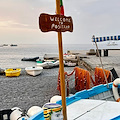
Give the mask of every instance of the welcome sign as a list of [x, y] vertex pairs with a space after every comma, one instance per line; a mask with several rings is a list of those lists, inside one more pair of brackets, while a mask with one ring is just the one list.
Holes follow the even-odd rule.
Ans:
[[72, 32], [73, 30], [73, 22], [71, 17], [68, 17], [61, 15], [56, 14], [58, 15], [51, 15], [43, 13], [42, 13], [39, 18], [39, 28], [40, 28], [42, 32], [49, 32], [50, 31], [63, 32], [67, 31]]
[[62, 39], [62, 33], [60, 32], [65, 32], [67, 31], [72, 32], [73, 30], [73, 22], [71, 17], [68, 17], [64, 16], [64, 11], [63, 7], [62, 0], [56, 0], [56, 13], [58, 14], [54, 15], [50, 15], [45, 13], [40, 14], [39, 19], [39, 27], [43, 33], [44, 32], [55, 31], [58, 33], [58, 39], [59, 55], [59, 60], [60, 76], [61, 91], [62, 105], [63, 119], [66, 120], [67, 120], [66, 104], [66, 98], [65, 85], [64, 70], [63, 55]]

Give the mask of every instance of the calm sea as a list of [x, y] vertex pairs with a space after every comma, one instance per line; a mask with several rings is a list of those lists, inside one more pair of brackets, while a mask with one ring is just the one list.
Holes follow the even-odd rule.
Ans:
[[[0, 68], [6, 69], [4, 68], [17, 68], [15, 67], [23, 68], [32, 66], [36, 66], [36, 62], [21, 61], [21, 59], [25, 57], [29, 58], [34, 57], [38, 57], [43, 58], [44, 54], [51, 53], [58, 53], [58, 45], [56, 44], [52, 45], [48, 44], [38, 45], [35, 44], [31, 45], [27, 45], [19, 44], [21, 45], [11, 47], [10, 45], [6, 46], [0, 47]], [[91, 44], [64, 44], [63, 47], [63, 51], [64, 53], [68, 51], [66, 50], [83, 50], [96, 49], [95, 45]], [[120, 48], [120, 45], [112, 46], [108, 46], [105, 44], [98, 44], [98, 47], [101, 49], [114, 48], [112, 49]]]

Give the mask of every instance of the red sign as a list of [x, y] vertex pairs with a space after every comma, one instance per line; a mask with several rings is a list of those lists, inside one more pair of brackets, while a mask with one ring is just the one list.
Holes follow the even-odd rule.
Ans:
[[42, 32], [47, 32], [51, 31], [62, 32], [68, 31], [72, 32], [73, 30], [73, 25], [72, 18], [71, 17], [67, 17], [62, 15], [51, 15], [43, 13], [42, 13], [39, 18], [39, 28], [40, 28]]

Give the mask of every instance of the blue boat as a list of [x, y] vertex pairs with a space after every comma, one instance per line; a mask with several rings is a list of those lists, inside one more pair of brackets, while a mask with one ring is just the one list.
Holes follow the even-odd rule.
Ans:
[[[115, 101], [117, 92], [117, 88], [119, 88], [118, 84], [120, 83], [120, 79], [118, 77], [114, 82], [108, 83], [108, 85], [106, 84], [102, 85], [104, 84], [99, 85], [87, 90], [85, 90], [78, 92], [71, 96], [67, 97], [66, 98], [67, 110], [67, 114], [68, 120], [104, 120], [119, 120], [120, 118], [120, 114], [119, 110], [120, 106], [120, 103]], [[23, 111], [21, 115], [21, 117], [18, 117], [20, 118], [15, 120], [45, 120], [44, 115], [44, 110], [41, 109], [41, 111], [30, 117], [27, 114], [26, 116], [26, 112]], [[4, 120], [11, 120], [10, 117], [10, 116], [14, 110], [3, 110], [5, 111], [0, 113], [3, 115], [8, 114], [9, 118]], [[56, 103], [60, 105], [62, 104], [62, 101], [60, 100], [56, 102]], [[116, 91], [113, 90], [113, 88], [115, 88]], [[117, 82], [117, 83], [115, 82], [116, 80]], [[118, 99], [120, 99], [120, 98], [116, 98]], [[3, 120], [5, 119], [0, 119]], [[117, 86], [115, 87], [113, 86]], [[27, 115], [27, 119], [26, 117]], [[58, 120], [60, 120], [59, 118]]]
[[[67, 112], [68, 120], [102, 120], [118, 120], [120, 119], [120, 115], [119, 110], [120, 105], [117, 101], [116, 103], [115, 101], [112, 89], [113, 85], [113, 82], [112, 82], [108, 84], [108, 87], [107, 84], [103, 85], [99, 85], [92, 88], [88, 90], [84, 90], [76, 93], [73, 95], [69, 97], [66, 97], [67, 108]], [[29, 120], [45, 120], [43, 111], [40, 112], [28, 119]], [[62, 104], [61, 100], [56, 102], [58, 103], [56, 104]], [[120, 82], [120, 79], [119, 80]]]

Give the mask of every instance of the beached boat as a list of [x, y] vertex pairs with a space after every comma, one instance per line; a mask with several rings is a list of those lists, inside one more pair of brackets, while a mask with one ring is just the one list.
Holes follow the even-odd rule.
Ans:
[[[114, 86], [116, 86], [120, 83], [120, 79], [119, 78], [115, 80], [114, 83], [112, 82], [107, 85], [107, 84], [102, 85], [98, 85], [90, 89], [81, 91], [74, 94], [74, 95], [67, 97], [66, 96], [67, 112], [67, 116], [68, 120], [88, 120], [86, 119], [93, 120], [119, 120], [120, 118], [119, 111], [120, 103], [116, 102], [114, 96], [115, 98], [118, 94], [118, 98], [119, 96], [117, 91], [117, 87]], [[7, 114], [10, 116], [8, 117], [13, 116], [11, 118], [15, 115], [16, 119], [10, 119], [11, 120], [17, 120], [18, 118], [21, 120], [24, 118], [24, 119], [29, 120], [45, 120], [44, 116], [44, 110], [43, 110], [46, 105], [51, 105], [51, 103], [48, 103], [44, 105], [43, 109], [40, 109], [42, 108], [38, 106], [31, 108], [33, 109], [28, 110], [28, 112], [23, 114], [23, 112], [22, 110], [5, 110], [1, 111], [1, 114]], [[52, 106], [56, 105], [53, 103], [57, 102], [56, 106], [57, 106], [62, 104], [61, 99], [59, 96], [58, 97], [54, 97], [54, 101], [51, 97], [52, 100], [50, 100], [52, 103], [53, 101]], [[61, 120], [59, 117], [61, 116], [59, 115], [53, 120]], [[51, 109], [49, 107], [49, 110], [55, 109], [55, 107]], [[26, 114], [29, 113], [29, 115]], [[50, 116], [50, 115], [51, 114], [47, 115]], [[17, 117], [16, 114], [18, 115]], [[117, 80], [117, 84], [116, 82]], [[4, 112], [6, 111], [6, 113]], [[16, 113], [20, 113], [18, 114]], [[4, 120], [3, 118], [2, 120]], [[56, 113], [57, 115], [57, 112]]]
[[5, 70], [1, 68], [0, 69], [0, 75], [1, 75], [5, 74]]
[[[59, 55], [57, 54], [45, 54], [43, 58], [45, 59], [43, 60], [59, 60]], [[63, 57], [64, 60], [68, 59], [66, 60], [71, 59], [75, 59], [76, 57], [76, 55], [69, 54], [64, 54]]]
[[59, 65], [59, 60], [55, 61], [57, 60], [52, 61], [50, 60], [51, 61], [47, 60], [45, 61], [37, 61], [37, 67], [49, 68], [58, 67]]
[[[68, 120], [85, 120], [89, 119], [90, 120], [116, 120], [120, 119], [119, 113], [119, 109], [120, 105], [118, 102], [114, 102], [114, 96], [112, 90], [113, 83], [108, 83], [109, 87], [108, 88], [106, 84], [104, 85], [100, 85], [96, 86], [91, 89], [87, 90], [85, 90], [78, 92], [71, 96], [66, 98], [67, 106], [67, 112]], [[42, 111], [38, 113], [31, 118], [27, 119], [30, 120], [45, 120], [43, 110]], [[62, 104], [60, 99], [60, 101], [57, 101], [57, 104]]]
[[43, 62], [37, 61], [37, 67], [50, 68], [52, 68], [54, 66], [53, 62], [49, 61]]
[[[37, 67], [40, 67], [38, 66], [45, 68], [50, 68], [59, 67], [59, 60], [55, 61], [57, 60], [52, 61], [54, 60], [50, 61], [52, 60], [46, 60], [44, 61], [37, 61]], [[64, 65], [64, 66], [68, 67], [66, 66], [70, 67], [78, 65], [75, 63], [69, 62], [71, 61], [65, 61], [67, 62], [63, 61]]]
[[[53, 63], [54, 67], [59, 67], [59, 60], [55, 61]], [[63, 62], [64, 62], [64, 61], [63, 60]]]
[[65, 62], [64, 65], [69, 67], [73, 67], [76, 66], [76, 63], [69, 62]]
[[28, 74], [33, 76], [37, 76], [38, 75], [42, 72], [43, 68], [44, 67], [26, 67], [25, 69]]
[[25, 58], [25, 57], [20, 60], [22, 61], [37, 61], [35, 60], [39, 59], [39, 57], [27, 58]]
[[64, 61], [66, 59], [75, 59], [76, 57], [76, 55], [68, 54], [64, 54], [63, 57]]
[[19, 68], [15, 69], [11, 68], [10, 69], [6, 69], [5, 71], [5, 75], [8, 77], [15, 77], [16, 75], [16, 77], [20, 75], [21, 69]]
[[59, 55], [57, 54], [53, 54], [55, 53], [51, 54], [53, 53], [49, 54], [45, 54], [43, 58], [45, 59], [43, 60], [58, 60], [59, 59]]

